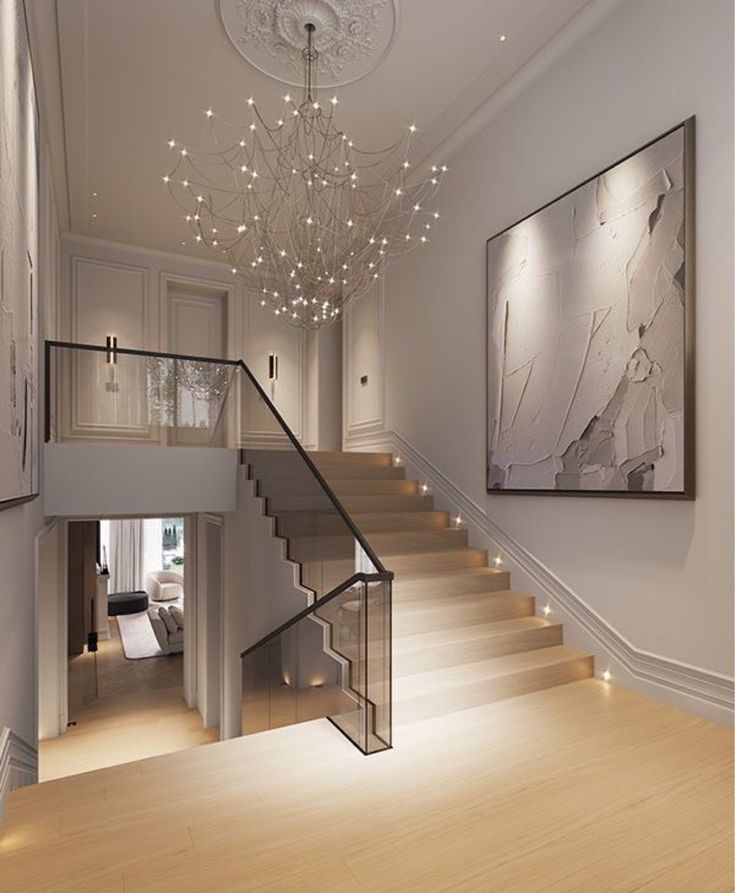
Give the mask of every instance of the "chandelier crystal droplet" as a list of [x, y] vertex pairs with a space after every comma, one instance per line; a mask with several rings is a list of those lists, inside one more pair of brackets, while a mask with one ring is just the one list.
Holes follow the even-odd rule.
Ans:
[[411, 141], [417, 127], [410, 125], [402, 139], [380, 151], [361, 151], [335, 123], [336, 95], [322, 105], [318, 100], [314, 82], [318, 54], [312, 44], [313, 27], [307, 26], [304, 96], [299, 103], [286, 94], [284, 115], [274, 124], [266, 123], [252, 97], [246, 101], [251, 120], [237, 124], [226, 121], [211, 108], [204, 112], [211, 130], [212, 150], [203, 152], [168, 141], [177, 163], [161, 178], [180, 208], [196, 243], [225, 256], [233, 274], [258, 296], [261, 305], [299, 327], [318, 328], [340, 319], [344, 305], [363, 294], [383, 273], [389, 260], [429, 243], [432, 228], [439, 216], [432, 203], [448, 168], [432, 164], [424, 176], [415, 177], [410, 160]]

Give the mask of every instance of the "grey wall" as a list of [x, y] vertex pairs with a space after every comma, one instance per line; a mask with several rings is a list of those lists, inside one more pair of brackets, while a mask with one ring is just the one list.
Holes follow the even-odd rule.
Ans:
[[[35, 537], [43, 524], [41, 500], [0, 511], [0, 681], [0, 731], [5, 725], [31, 745], [37, 743], [36, 645], [34, 625], [35, 573]], [[58, 265], [58, 235], [56, 213], [43, 127], [40, 133], [40, 151], [25, 141], [25, 130], [6, 133], [9, 117], [4, 116], [0, 124], [0, 170], [18, 169], [9, 163], [9, 153], [18, 153], [29, 170], [40, 167], [38, 271], [40, 329], [53, 338], [55, 321], [56, 281]], [[18, 86], [17, 67], [29, 64], [27, 53], [19, 49], [13, 0], [1, 0], [0, 5], [0, 98], [6, 110], [11, 108], [13, 92]], [[18, 183], [6, 182], [0, 214], [0, 244], [21, 244], [25, 253], [25, 242], [14, 237], [24, 224], [15, 196], [24, 194]]]
[[238, 455], [236, 450], [224, 448], [70, 443], [72, 444], [45, 444], [44, 508], [47, 515], [71, 517], [114, 517], [120, 515], [146, 516], [169, 516], [200, 512], [232, 511], [236, 505], [236, 477]]
[[[386, 305], [386, 429], [397, 431], [638, 648], [711, 671], [732, 675], [733, 575], [733, 11], [731, 0], [625, 0], [493, 117], [488, 124], [448, 160], [450, 169], [439, 204], [443, 216], [425, 253], [415, 253], [388, 272]], [[695, 503], [568, 497], [488, 496], [485, 491], [485, 239], [692, 114], [697, 115], [697, 498]]]

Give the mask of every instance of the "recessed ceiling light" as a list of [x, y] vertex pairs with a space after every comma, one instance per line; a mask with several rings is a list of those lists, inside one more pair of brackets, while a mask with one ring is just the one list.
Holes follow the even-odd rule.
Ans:
[[92, 191], [92, 197], [98, 197], [98, 192], [96, 191]]

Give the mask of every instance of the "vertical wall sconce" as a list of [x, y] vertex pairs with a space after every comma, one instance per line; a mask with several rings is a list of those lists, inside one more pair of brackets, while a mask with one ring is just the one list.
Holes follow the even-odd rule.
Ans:
[[278, 379], [278, 355], [273, 352], [269, 354], [268, 361], [268, 377], [269, 381], [274, 382]]
[[117, 393], [119, 388], [116, 378], [116, 369], [118, 360], [117, 351], [118, 346], [117, 341], [117, 337], [109, 334], [106, 338], [106, 357], [108, 369], [108, 379], [105, 385], [105, 391], [113, 393]]

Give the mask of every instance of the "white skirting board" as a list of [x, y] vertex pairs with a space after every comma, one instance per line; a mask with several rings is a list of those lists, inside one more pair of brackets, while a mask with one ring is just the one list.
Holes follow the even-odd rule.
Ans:
[[428, 482], [435, 498], [436, 508], [461, 515], [464, 525], [468, 528], [471, 545], [493, 549], [503, 555], [503, 568], [511, 571], [514, 588], [523, 589], [539, 599], [547, 600], [557, 618], [564, 622], [565, 642], [594, 654], [597, 676], [607, 669], [616, 683], [668, 704], [729, 726], [735, 725], [735, 682], [732, 678], [638, 649], [522, 545], [489, 517], [482, 508], [461, 490], [401, 435], [394, 430], [381, 433], [352, 437], [345, 444], [346, 450], [391, 452], [400, 456], [407, 470], [407, 477], [415, 477]]
[[0, 820], [1, 820], [7, 798], [12, 791], [22, 786], [36, 783], [38, 779], [38, 751], [5, 726], [0, 734]]

